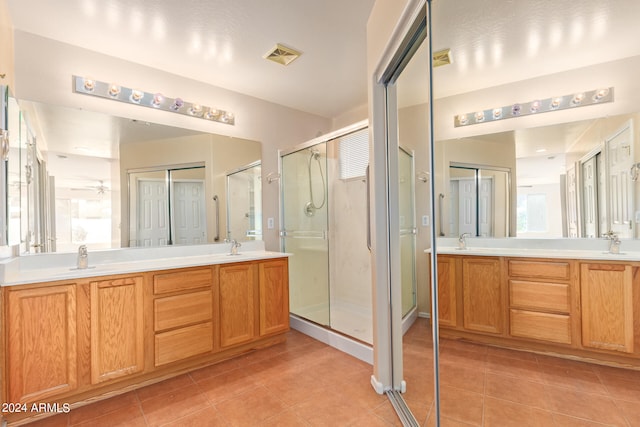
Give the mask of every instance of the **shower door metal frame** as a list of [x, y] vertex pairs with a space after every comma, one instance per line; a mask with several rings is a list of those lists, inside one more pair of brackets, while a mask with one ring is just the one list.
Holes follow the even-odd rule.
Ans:
[[[309, 149], [320, 144], [326, 144], [333, 140], [337, 139], [349, 134], [360, 131], [367, 128], [369, 124], [368, 120], [364, 120], [346, 127], [315, 138], [305, 142], [286, 149], [278, 150], [278, 172], [279, 180], [278, 203], [280, 211], [279, 220], [279, 247], [280, 251], [285, 251], [284, 239], [287, 237], [292, 237], [285, 228], [285, 210], [283, 193], [284, 191], [283, 159], [287, 156], [303, 150]], [[313, 237], [322, 238], [328, 241], [329, 230], [330, 226], [329, 221], [329, 217], [327, 214], [327, 226], [321, 235], [316, 232], [298, 232], [300, 237]], [[328, 259], [327, 268], [327, 290], [330, 292], [330, 270], [331, 266], [329, 256], [327, 252]], [[325, 179], [326, 202], [329, 203], [329, 194], [328, 175]], [[330, 306], [329, 309], [329, 324], [324, 326], [331, 327]], [[292, 312], [292, 314], [307, 319], [302, 316]], [[330, 299], [330, 293], [327, 297]], [[329, 246], [326, 250], [329, 251]], [[327, 204], [327, 211], [329, 210]]]

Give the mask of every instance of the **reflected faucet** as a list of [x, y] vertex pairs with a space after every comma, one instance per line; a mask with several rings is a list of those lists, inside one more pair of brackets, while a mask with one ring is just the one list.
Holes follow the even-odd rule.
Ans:
[[459, 239], [458, 248], [462, 250], [467, 248], [466, 245], [466, 238], [471, 236], [471, 234], [469, 233], [462, 233], [459, 237]]
[[609, 241], [609, 253], [614, 254], [619, 254], [621, 242], [619, 238], [613, 231], [609, 230], [608, 232], [603, 234], [602, 237], [608, 239]]
[[78, 248], [77, 267], [79, 269], [87, 269], [88, 267], [88, 250], [86, 245], [82, 245]]
[[238, 255], [238, 248], [241, 247], [241, 243], [234, 239], [230, 241], [231, 245], [230, 251], [230, 255]]

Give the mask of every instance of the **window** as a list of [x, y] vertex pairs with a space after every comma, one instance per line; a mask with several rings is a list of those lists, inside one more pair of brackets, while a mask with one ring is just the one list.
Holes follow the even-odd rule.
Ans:
[[518, 195], [517, 206], [517, 232], [547, 232], [547, 203], [545, 194], [524, 194], [522, 195]]
[[344, 180], [364, 177], [366, 173], [366, 168], [369, 162], [369, 150], [368, 127], [350, 134], [346, 135], [340, 139], [338, 147], [339, 153], [339, 157], [340, 179]]

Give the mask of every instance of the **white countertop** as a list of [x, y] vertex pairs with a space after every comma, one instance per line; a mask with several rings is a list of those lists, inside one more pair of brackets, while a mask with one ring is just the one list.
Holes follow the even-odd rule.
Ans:
[[183, 246], [152, 248], [131, 248], [92, 252], [89, 247], [89, 268], [80, 270], [75, 268], [77, 255], [73, 253], [36, 254], [11, 258], [0, 261], [0, 282], [3, 287], [23, 284], [131, 273], [238, 262], [288, 257], [289, 253], [266, 251], [262, 241], [242, 242], [237, 255], [229, 255], [229, 243]]
[[[458, 249], [458, 238], [438, 238], [436, 244], [436, 250], [438, 254], [480, 256], [498, 256], [544, 258], [573, 259], [616, 261], [640, 261], [640, 244], [635, 240], [626, 240], [622, 242], [619, 254], [608, 253], [608, 241], [601, 239], [505, 239], [467, 238], [466, 249]], [[430, 248], [424, 251], [430, 253]]]

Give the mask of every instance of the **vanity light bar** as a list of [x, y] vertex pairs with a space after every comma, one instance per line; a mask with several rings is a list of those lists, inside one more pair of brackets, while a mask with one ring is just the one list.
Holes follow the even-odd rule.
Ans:
[[516, 103], [511, 105], [472, 112], [464, 114], [460, 114], [454, 117], [454, 127], [459, 127], [505, 119], [548, 112], [568, 109], [609, 102], [614, 101], [614, 87], [605, 88], [544, 99], [530, 101], [525, 103]]
[[84, 77], [73, 76], [74, 92], [82, 94], [96, 96], [102, 98], [148, 107], [170, 112], [186, 115], [203, 119], [231, 125], [235, 125], [235, 116], [231, 112], [184, 101], [180, 98], [168, 98], [159, 93], [151, 93], [118, 85], [103, 82]]

